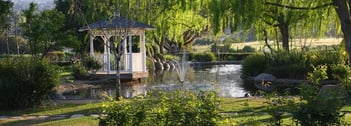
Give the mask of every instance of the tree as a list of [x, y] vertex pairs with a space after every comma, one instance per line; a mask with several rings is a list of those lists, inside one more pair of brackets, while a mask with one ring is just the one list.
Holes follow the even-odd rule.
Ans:
[[23, 12], [25, 17], [27, 18], [26, 22], [22, 24], [24, 28], [24, 33], [28, 38], [30, 47], [33, 55], [36, 55], [41, 54], [41, 58], [42, 58], [49, 52], [55, 50], [59, 50], [63, 48], [61, 47], [76, 47], [77, 45], [76, 41], [76, 37], [71, 35], [69, 32], [62, 32], [61, 29], [63, 28], [64, 24], [64, 15], [60, 12], [55, 9], [49, 10], [45, 10], [39, 13], [35, 13], [35, 4], [30, 4], [30, 8], [28, 10], [24, 10]]
[[3, 29], [6, 25], [8, 22], [10, 16], [12, 12], [13, 3], [10, 1], [8, 1], [0, 0], [0, 29]]
[[294, 9], [305, 10], [313, 10], [317, 9], [319, 13], [318, 13], [314, 15], [310, 16], [317, 20], [312, 20], [313, 23], [317, 24], [321, 27], [326, 27], [324, 26], [320, 25], [324, 23], [319, 22], [315, 22], [318, 20], [322, 20], [324, 16], [335, 16], [329, 11], [332, 7], [335, 11], [340, 22], [341, 30], [343, 32], [346, 49], [347, 52], [349, 56], [349, 64], [351, 64], [351, 28], [350, 30], [351, 24], [351, 0], [328, 0], [324, 1], [310, 1], [310, 3], [309, 4], [305, 4], [305, 6], [291, 6], [280, 4], [273, 4], [275, 5], [282, 8]]
[[334, 7], [335, 10], [337, 14], [340, 21], [341, 27], [342, 32], [343, 32], [346, 49], [347, 53], [348, 51], [349, 59], [349, 64], [351, 64], [351, 29], [351, 0], [332, 0]]
[[322, 33], [324, 29], [320, 29], [320, 27], [325, 27], [327, 26], [315, 25], [316, 24], [326, 24], [326, 22], [331, 22], [333, 21], [323, 19], [325, 15], [320, 13], [324, 13], [326, 11], [321, 11], [320, 8], [324, 8], [329, 6], [331, 4], [317, 4], [317, 7], [315, 1], [297, 0], [293, 1], [289, 0], [262, 0], [244, 1], [238, 0], [234, 1], [220, 0], [212, 0], [210, 4], [209, 4], [212, 15], [212, 23], [214, 27], [218, 27], [220, 29], [214, 28], [215, 33], [222, 31], [226, 27], [230, 26], [234, 30], [248, 29], [255, 25], [257, 36], [263, 30], [268, 32], [268, 34], [272, 34], [275, 32], [274, 28], [278, 28], [280, 32], [281, 40], [283, 44], [283, 48], [288, 51], [289, 49], [289, 39], [293, 38], [290, 34], [294, 28], [302, 28], [310, 30], [308, 31], [313, 31], [313, 29], [318, 29]]
[[12, 12], [13, 3], [10, 1], [6, 1], [0, 0], [0, 33], [2, 36], [2, 32], [5, 31], [6, 33], [6, 39], [7, 51], [8, 55], [10, 53], [9, 42], [9, 33], [10, 25], [9, 21], [8, 21]]
[[[145, 1], [132, 0], [128, 1], [119, 0], [110, 2], [116, 6], [103, 7], [101, 3], [97, 2], [95, 7], [108, 8], [113, 8], [115, 13], [118, 13], [123, 16], [143, 22], [155, 27], [155, 31], [150, 34], [148, 38], [153, 38], [146, 46], [157, 49], [162, 53], [167, 52], [163, 50], [166, 50], [169, 52], [176, 52], [180, 50], [183, 46], [188, 46], [192, 44], [197, 36], [198, 36], [200, 31], [205, 30], [208, 23], [204, 14], [206, 9], [205, 2], [198, 0], [181, 0], [165, 1], [163, 0]], [[101, 9], [97, 9], [96, 12], [100, 12]], [[106, 15], [114, 15], [110, 13], [105, 14]], [[156, 45], [159, 47], [154, 47]]]

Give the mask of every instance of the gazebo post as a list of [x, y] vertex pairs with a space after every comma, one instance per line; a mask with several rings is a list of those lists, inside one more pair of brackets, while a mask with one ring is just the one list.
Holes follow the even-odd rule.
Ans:
[[89, 37], [90, 43], [90, 56], [93, 57], [94, 57], [94, 42], [93, 44], [94, 37], [91, 33]]
[[140, 35], [140, 46], [141, 44], [140, 48], [141, 47], [140, 51], [142, 54], [142, 65], [143, 63], [142, 68], [143, 72], [147, 71], [146, 70], [146, 66], [143, 64], [146, 64], [146, 56], [145, 41], [145, 32], [143, 31]]
[[132, 45], [132, 34], [129, 34], [129, 70], [132, 74], [133, 70], [132, 67], [133, 69], [133, 61], [132, 63], [133, 58]]
[[110, 74], [111, 66], [110, 57], [111, 59], [110, 54], [110, 46], [111, 48], [110, 43], [110, 39], [109, 41], [110, 36], [108, 36], [110, 35], [106, 36], [107, 44], [106, 43], [107, 49], [107, 74]]
[[127, 66], [128, 66], [127, 60], [128, 62], [127, 55], [127, 46], [128, 36], [124, 36], [123, 45], [124, 45], [123, 49], [124, 47], [123, 51], [124, 59], [124, 67], [125, 65], [124, 70], [127, 71], [128, 70]]
[[111, 69], [109, 68], [111, 68], [110, 65], [110, 40], [109, 42], [110, 35], [105, 35], [107, 36], [102, 36], [102, 38], [104, 42], [105, 46], [104, 47], [104, 53], [105, 59], [104, 57], [104, 62], [106, 62], [106, 68], [107, 74], [109, 74]]

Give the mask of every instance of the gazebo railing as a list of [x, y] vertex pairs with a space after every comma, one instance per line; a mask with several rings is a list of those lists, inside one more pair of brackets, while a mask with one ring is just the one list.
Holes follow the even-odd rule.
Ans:
[[[106, 54], [95, 54], [94, 57], [96, 60], [102, 64], [102, 68], [97, 71], [101, 72], [106, 72], [108, 71], [107, 60], [108, 55]], [[125, 62], [125, 58], [122, 54], [121, 60], [119, 61], [120, 69], [121, 72], [127, 72], [128, 70], [126, 69]], [[110, 54], [110, 71], [115, 71], [116, 69], [115, 58], [113, 54]]]

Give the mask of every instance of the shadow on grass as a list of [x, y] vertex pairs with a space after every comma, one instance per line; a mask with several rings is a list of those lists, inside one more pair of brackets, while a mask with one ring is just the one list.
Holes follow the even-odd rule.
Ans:
[[237, 111], [224, 111], [220, 109], [219, 111], [222, 113], [237, 113], [252, 112], [264, 112], [266, 107], [264, 106], [261, 106], [257, 107], [246, 107], [248, 108], [244, 107], [242, 107], [244, 108]]
[[[24, 115], [27, 116], [27, 115], [32, 116], [39, 116], [44, 115], [49, 117], [47, 117], [30, 119], [18, 120], [10, 120], [1, 124], [1, 125], [10, 126], [14, 126], [33, 125], [53, 121], [64, 120], [70, 118], [71, 118], [72, 115], [77, 114], [81, 114], [85, 116], [89, 116], [91, 114], [99, 114], [101, 113], [100, 108], [99, 109], [100, 104], [90, 106], [85, 104], [66, 104], [62, 106], [53, 107], [45, 109], [41, 108], [42, 109], [27, 110], [24, 112], [14, 112], [10, 114]], [[61, 118], [51, 118], [53, 117], [63, 117]], [[54, 113], [56, 114], [50, 114], [50, 112]], [[62, 112], [60, 111], [58, 110], [62, 110]]]
[[[267, 114], [251, 114], [241, 113], [241, 114], [229, 116], [223, 117], [223, 119], [230, 119], [235, 121], [240, 123], [237, 125], [243, 126], [260, 125], [272, 125], [274, 123], [271, 117]], [[287, 122], [286, 120], [289, 120], [291, 117], [291, 115], [283, 115], [282, 118], [284, 125], [290, 125], [291, 122]]]

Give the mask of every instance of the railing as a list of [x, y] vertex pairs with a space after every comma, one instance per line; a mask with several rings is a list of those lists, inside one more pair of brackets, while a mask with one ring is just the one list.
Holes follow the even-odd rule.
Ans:
[[[109, 56], [106, 54], [95, 54], [94, 57], [97, 61], [101, 63], [103, 67], [97, 71], [104, 72], [108, 70], [107, 58]], [[111, 71], [115, 71], [116, 69], [116, 67], [115, 58], [113, 54], [110, 54], [110, 69]], [[119, 62], [120, 67], [120, 71], [127, 71], [126, 67], [125, 66], [124, 59], [125, 59], [123, 55], [122, 54], [121, 60]]]
[[[143, 65], [144, 63], [142, 59], [143, 55], [143, 53], [133, 53], [132, 56], [132, 67], [133, 71], [143, 71]], [[122, 56], [119, 63], [120, 67], [120, 71], [123, 72], [131, 72], [130, 67], [130, 54], [127, 53], [127, 54], [122, 55]], [[104, 66], [102, 68], [97, 71], [99, 71], [103, 72], [108, 70], [107, 63], [107, 54], [95, 54], [94, 58]], [[111, 54], [110, 57], [110, 70], [112, 71], [116, 70], [115, 58], [113, 54]]]

